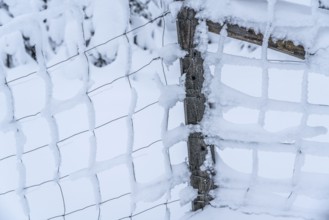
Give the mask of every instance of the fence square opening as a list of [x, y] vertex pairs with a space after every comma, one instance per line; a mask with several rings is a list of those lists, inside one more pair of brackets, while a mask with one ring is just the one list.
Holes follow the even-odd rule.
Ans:
[[84, 83], [82, 79], [82, 75], [86, 69], [82, 70], [81, 71], [81, 67], [84, 67], [83, 62], [81, 56], [80, 57], [76, 57], [72, 59], [68, 62], [49, 70], [51, 76], [53, 97], [57, 100], [63, 101], [71, 99], [78, 95], [82, 88]]
[[117, 81], [112, 84], [90, 94], [89, 96], [91, 97], [96, 115], [96, 126], [102, 125], [107, 122], [126, 115], [128, 114], [131, 98], [131, 93], [126, 91], [129, 89], [129, 85], [125, 77]]
[[[87, 168], [89, 166], [90, 154], [91, 148], [89, 140], [91, 134], [89, 133], [90, 132], [83, 134], [71, 141], [67, 141], [66, 143], [59, 145], [60, 146], [61, 158], [61, 165], [60, 170], [62, 175], [65, 175], [70, 174], [81, 169]], [[78, 152], [79, 156], [76, 156]]]
[[309, 155], [305, 155], [305, 159], [303, 169], [302, 167], [302, 171], [306, 172], [315, 173], [329, 174], [329, 157], [317, 156]]
[[235, 107], [237, 108], [233, 108], [223, 114], [223, 118], [233, 123], [240, 124], [257, 124], [258, 120], [259, 110], [252, 109], [243, 107]]
[[37, 77], [23, 83], [19, 83], [11, 84], [10, 88], [11, 87], [14, 99], [15, 116], [16, 118], [20, 118], [26, 116], [35, 114], [39, 112], [44, 108], [46, 95], [45, 90], [45, 86], [44, 81], [39, 77]]
[[177, 164], [182, 163], [187, 161], [187, 154], [188, 156], [187, 147], [187, 143], [185, 142], [180, 142], [174, 145], [169, 148], [169, 152], [171, 164]]
[[283, 179], [292, 178], [295, 159], [295, 155], [291, 153], [285, 153], [279, 152], [281, 153], [260, 151], [258, 152], [259, 164], [259, 176], [272, 179]]
[[252, 151], [250, 150], [238, 149], [234, 149], [226, 148], [221, 151], [219, 151], [220, 156], [224, 163], [226, 163], [228, 166], [236, 171], [248, 174], [251, 174], [252, 170]]
[[152, 145], [152, 147], [136, 152], [133, 156], [134, 158], [134, 162], [137, 182], [143, 183], [147, 183], [152, 182], [165, 175], [165, 163], [163, 151], [163, 146], [162, 142], [157, 142], [156, 144]]
[[6, 192], [10, 190], [14, 190], [18, 187], [19, 175], [17, 168], [17, 159], [16, 157], [12, 157], [0, 162], [0, 174], [2, 177], [6, 177], [7, 178], [2, 178], [0, 182], [0, 193], [2, 193]]
[[101, 161], [110, 159], [123, 154], [126, 152], [127, 148], [128, 133], [127, 132], [127, 117], [120, 119], [112, 122], [100, 128], [95, 131], [97, 143], [97, 161]]
[[0, 131], [0, 159], [16, 153], [16, 147], [15, 130], [11, 131], [3, 132]]
[[111, 199], [122, 195], [131, 192], [130, 184], [131, 182], [130, 175], [131, 175], [128, 171], [126, 163], [125, 165], [121, 165], [114, 167], [108, 169], [98, 173], [98, 175], [100, 187], [102, 198], [103, 201]]
[[75, 210], [80, 209], [84, 207], [95, 203], [95, 198], [93, 186], [91, 180], [87, 177], [80, 177], [80, 178], [72, 180], [71, 179], [66, 181], [61, 181], [61, 184], [63, 192], [66, 205], [66, 212], [71, 212]]
[[26, 139], [26, 140], [24, 148], [25, 152], [31, 150], [32, 150], [38, 147], [46, 145], [51, 142], [51, 134], [48, 122], [45, 118], [38, 116], [28, 119], [24, 120], [21, 124], [21, 133], [22, 131], [24, 135]]
[[223, 69], [222, 70], [222, 79], [221, 77], [222, 82], [228, 86], [245, 94], [248, 95], [256, 97], [260, 97], [261, 95], [262, 71], [260, 68], [256, 67], [252, 67], [233, 65], [224, 65]]
[[1, 196], [0, 197], [0, 218], [6, 220], [4, 219], [17, 220], [28, 220], [28, 219], [24, 213], [21, 200], [17, 193], [13, 192], [15, 193], [11, 193]]
[[278, 69], [269, 69], [269, 85], [268, 92], [269, 98], [278, 100], [296, 102], [301, 102], [302, 84], [303, 71], [298, 71]]
[[88, 114], [86, 105], [83, 103], [81, 103], [72, 108], [69, 109], [56, 114], [55, 117], [57, 124], [59, 135], [60, 140], [71, 136], [86, 130], [88, 130]]
[[63, 202], [62, 199], [60, 190], [57, 184], [53, 182], [51, 183], [47, 183], [39, 187], [35, 190], [31, 190], [31, 191], [27, 193], [27, 199], [28, 199], [31, 212], [31, 219], [47, 219], [55, 216], [64, 214]]
[[128, 220], [131, 213], [131, 202], [132, 204], [131, 198], [128, 194], [127, 196], [120, 197], [102, 204], [101, 207], [101, 219], [115, 220], [120, 219], [126, 217]]
[[[262, 50], [262, 47], [258, 45], [246, 42], [241, 40], [231, 38], [227, 38], [225, 39], [224, 52], [226, 54], [228, 54], [236, 56], [249, 58], [256, 59], [261, 59], [262, 53], [261, 48]], [[217, 46], [218, 48], [218, 43], [214, 46]]]
[[308, 97], [308, 101], [313, 104], [316, 104], [329, 105], [329, 100], [327, 95], [323, 95], [325, 94], [329, 94], [329, 77], [324, 75], [322, 75], [315, 73], [310, 73], [309, 76], [309, 86], [308, 90], [309, 92]]
[[164, 114], [163, 111], [164, 111], [162, 107], [157, 104], [154, 105], [149, 107], [143, 110], [134, 115], [134, 140], [135, 140], [134, 144], [134, 149], [136, 148], [135, 147], [146, 146], [150, 143], [151, 143], [155, 140], [157, 140], [161, 139], [161, 135], [162, 123]]
[[274, 111], [268, 111], [266, 114], [265, 121], [265, 125], [264, 127], [267, 131], [272, 132], [279, 132], [289, 128], [300, 126], [302, 115], [301, 113], [292, 112]]
[[26, 170], [26, 185], [28, 186], [36, 184], [40, 184], [42, 182], [55, 179], [54, 178], [54, 176], [56, 172], [56, 168], [54, 158], [54, 152], [48, 147], [44, 147], [46, 148], [39, 149], [30, 153], [26, 154], [24, 154], [23, 158], [23, 162], [25, 166]]
[[286, 101], [301, 102], [302, 83], [303, 71], [286, 70], [278, 69], [269, 69], [269, 89], [268, 87], [269, 98], [279, 100]]

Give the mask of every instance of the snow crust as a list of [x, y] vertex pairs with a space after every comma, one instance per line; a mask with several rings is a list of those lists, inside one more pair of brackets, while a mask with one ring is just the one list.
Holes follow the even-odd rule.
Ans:
[[181, 50], [178, 44], [170, 44], [166, 45], [158, 50], [159, 57], [161, 57], [166, 65], [169, 66], [173, 64], [178, 58], [180, 58], [184, 57], [187, 53], [186, 51]]

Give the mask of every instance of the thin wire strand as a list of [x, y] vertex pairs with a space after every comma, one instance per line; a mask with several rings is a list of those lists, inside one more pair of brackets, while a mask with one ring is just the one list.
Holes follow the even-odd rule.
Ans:
[[[62, 139], [61, 139], [57, 142], [58, 144], [66, 141], [73, 138], [78, 136], [89, 132], [89, 130], [85, 130], [78, 132], [71, 135]], [[127, 117], [129, 115], [124, 115], [116, 118], [103, 123], [103, 124], [100, 125], [95, 127], [95, 130], [99, 129], [108, 125], [114, 122]], [[145, 106], [138, 110], [136, 110], [134, 114], [137, 114], [157, 104], [158, 102], [159, 101], [155, 101]], [[49, 146], [49, 144], [47, 144], [34, 148], [31, 150], [24, 152], [23, 155], [32, 153], [41, 149], [45, 148]], [[11, 158], [16, 156], [16, 154], [11, 154], [13, 155], [6, 156], [0, 159], [0, 162]]]
[[[46, 184], [52, 182], [56, 181], [57, 178], [52, 178], [54, 179], [47, 180], [40, 183], [24, 187], [24, 190], [29, 190], [27, 189], [38, 187]], [[161, 140], [157, 140], [143, 147], [137, 149], [131, 152], [133, 153], [133, 154], [147, 149], [151, 147], [155, 144], [159, 142], [161, 142]], [[4, 192], [0, 193], [0, 196], [15, 192], [17, 191], [14, 189], [11, 190], [8, 190]], [[58, 178], [60, 180], [66, 179], [72, 175], [73, 173], [69, 174], [67, 174]], [[49, 145], [46, 145], [42, 147], [46, 147]], [[12, 156], [15, 157], [16, 155]]]

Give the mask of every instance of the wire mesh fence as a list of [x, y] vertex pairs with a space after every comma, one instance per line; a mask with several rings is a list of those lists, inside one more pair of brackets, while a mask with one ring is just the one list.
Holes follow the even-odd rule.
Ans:
[[[76, 36], [73, 51], [68, 52], [66, 58], [62, 55], [50, 60], [46, 55], [41, 28], [42, 16], [36, 19], [35, 25], [38, 32], [28, 37], [34, 41], [35, 62], [12, 68], [1, 62], [1, 95], [4, 111], [1, 124], [0, 177], [0, 205], [7, 208], [2, 219], [132, 219], [177, 219], [183, 214], [178, 197], [178, 192], [187, 182], [184, 143], [176, 144], [177, 150], [171, 150], [163, 144], [163, 138], [169, 129], [179, 125], [183, 119], [180, 105], [176, 109], [163, 108], [159, 103], [158, 99], [161, 94], [159, 87], [178, 83], [179, 71], [166, 69], [162, 59], [155, 51], [144, 50], [135, 42], [139, 32], [146, 28], [153, 30], [154, 48], [161, 48], [166, 41], [166, 20], [171, 20], [169, 11], [160, 12], [155, 18], [142, 19], [141, 24], [126, 24], [124, 32], [103, 41], [86, 46], [85, 32], [86, 21], [77, 16], [73, 20], [76, 25], [70, 27]], [[114, 58], [103, 67], [94, 61], [98, 51], [110, 51], [116, 49]], [[75, 5], [71, 8], [63, 9], [62, 14], [70, 10], [74, 13], [80, 13]], [[168, 117], [171, 111], [176, 111], [175, 115]]]
[[[328, 138], [327, 108], [329, 103], [320, 97], [324, 94], [318, 86], [329, 83], [325, 72], [314, 67], [314, 61], [319, 58], [316, 52], [318, 47], [326, 49], [327, 41], [319, 43], [319, 39], [324, 39], [327, 26], [320, 21], [327, 15], [319, 7], [318, 1], [313, 1], [311, 6], [302, 6], [283, 1], [242, 2], [233, 0], [222, 4], [218, 14], [208, 14], [213, 5], [205, 3], [204, 8], [199, 8], [195, 5], [189, 6], [197, 11], [196, 15], [199, 21], [196, 31], [196, 48], [201, 51], [204, 62], [205, 79], [203, 91], [206, 96], [206, 111], [203, 120], [200, 124], [208, 146], [215, 145], [217, 149], [215, 182], [218, 188], [210, 193], [215, 199], [209, 203], [213, 208], [228, 208], [250, 214], [267, 214], [273, 216], [309, 219], [326, 219], [328, 212], [327, 206], [328, 198], [328, 170], [323, 168], [328, 166], [327, 150]], [[284, 40], [292, 40], [304, 46], [306, 52], [305, 60], [293, 58], [269, 49], [270, 38], [280, 39], [278, 32], [285, 33]], [[242, 35], [230, 38], [233, 34], [229, 33], [231, 22], [250, 29], [249, 34], [256, 30], [262, 34], [262, 45], [258, 46], [241, 41], [246, 37]], [[219, 36], [209, 32], [206, 19], [219, 22], [221, 28]], [[311, 13], [300, 15], [307, 17], [302, 24], [292, 21], [299, 16], [299, 7]], [[297, 40], [307, 35], [307, 41]], [[316, 61], [317, 68], [325, 64]], [[303, 36], [291, 34], [302, 32]], [[247, 14], [238, 14], [243, 9]], [[300, 31], [309, 28], [309, 33]], [[287, 16], [296, 13], [294, 18]], [[206, 161], [203, 170], [208, 166]]]
[[[146, 4], [129, 3], [134, 8], [129, 16], [122, 12], [129, 6], [116, 2], [111, 13], [122, 13], [122, 18], [109, 21], [111, 29], [102, 32], [105, 26], [97, 27], [97, 21], [101, 16], [96, 13], [91, 15], [87, 6], [73, 4], [68, 7], [56, 7], [14, 19], [11, 23], [0, 27], [0, 33], [8, 37], [3, 43], [10, 45], [2, 55], [0, 82], [0, 105], [5, 107], [0, 112], [0, 207], [7, 207], [4, 219], [113, 219], [178, 219], [190, 209], [190, 205], [181, 206], [198, 196], [191, 188], [181, 191], [190, 180], [186, 158], [188, 154], [184, 143], [191, 132], [203, 132], [207, 145], [216, 147], [216, 165], [209, 163], [210, 155], [199, 170], [208, 171], [211, 166], [215, 167], [216, 175], [214, 179], [217, 189], [210, 188], [206, 190], [213, 198], [209, 205], [215, 208], [229, 208], [250, 214], [265, 213], [274, 216], [292, 216], [307, 219], [326, 219], [328, 196], [328, 139], [327, 131], [329, 124], [327, 115], [329, 103], [323, 94], [329, 84], [327, 76], [318, 74], [324, 69], [313, 66], [323, 64], [318, 58], [325, 58], [327, 47], [322, 38], [327, 27], [326, 13], [322, 12], [325, 2], [314, 1], [305, 11], [309, 12], [305, 24], [284, 22], [282, 15], [296, 5], [282, 1], [255, 2], [249, 5], [237, 0], [231, 0], [233, 7], [245, 6], [246, 11], [259, 9], [265, 16], [259, 24], [250, 17], [243, 19], [233, 10], [232, 15], [217, 13], [218, 20], [224, 21], [219, 36], [208, 32], [206, 18], [201, 8], [198, 12], [199, 23], [194, 40], [203, 60], [204, 81], [202, 92], [206, 98], [204, 119], [196, 126], [182, 126], [184, 116], [181, 102], [175, 106], [170, 102], [182, 100], [171, 95], [184, 84], [184, 76], [178, 86], [180, 72], [177, 62], [171, 67], [166, 66], [161, 53], [157, 53], [157, 48], [176, 41], [174, 21], [171, 17], [183, 3], [173, 3], [172, 12], [160, 10], [157, 16], [144, 11], [140, 19], [133, 19], [137, 12], [146, 9]], [[290, 57], [268, 49], [270, 40], [285, 32], [287, 38], [296, 36], [287, 30], [307, 31], [311, 37], [301, 40], [305, 55], [305, 60]], [[232, 34], [228, 27], [231, 20], [245, 27], [257, 27], [262, 34], [262, 46], [257, 46], [229, 38]], [[65, 19], [56, 25], [65, 27], [66, 39], [57, 40], [56, 36], [45, 38], [51, 31], [51, 25], [45, 28], [52, 18], [61, 18], [65, 14]], [[23, 45], [12, 50], [11, 38]], [[20, 56], [22, 47], [24, 52], [29, 54], [29, 59]], [[95, 23], [95, 30], [89, 27], [91, 17]], [[106, 2], [94, 6], [99, 12]], [[28, 21], [30, 29], [24, 27], [24, 18]], [[124, 25], [116, 26], [121, 20], [125, 20]], [[319, 46], [318, 38], [322, 39], [323, 45]], [[11, 35], [17, 29], [19, 34]]]

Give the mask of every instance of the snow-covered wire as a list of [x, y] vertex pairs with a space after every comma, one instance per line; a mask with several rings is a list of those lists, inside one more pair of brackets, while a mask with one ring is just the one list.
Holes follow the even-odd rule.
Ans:
[[[150, 24], [151, 24], [159, 19], [160, 19], [166, 16], [171, 13], [168, 11], [165, 12], [149, 21], [141, 25], [123, 33], [112, 38], [104, 42], [98, 44], [92, 47], [88, 48], [83, 52], [86, 53], [87, 53], [97, 48], [105, 45], [121, 37], [125, 37], [127, 35], [131, 33], [135, 33], [137, 30], [141, 29]], [[46, 67], [46, 69], [50, 69], [57, 66], [62, 64], [68, 62], [74, 58], [78, 57], [79, 55], [79, 53], [72, 55], [65, 59], [57, 62]], [[7, 81], [6, 83], [12, 83], [19, 80], [23, 79], [32, 75], [34, 75], [38, 72], [37, 71], [33, 71], [33, 72], [28, 73], [21, 76]]]

